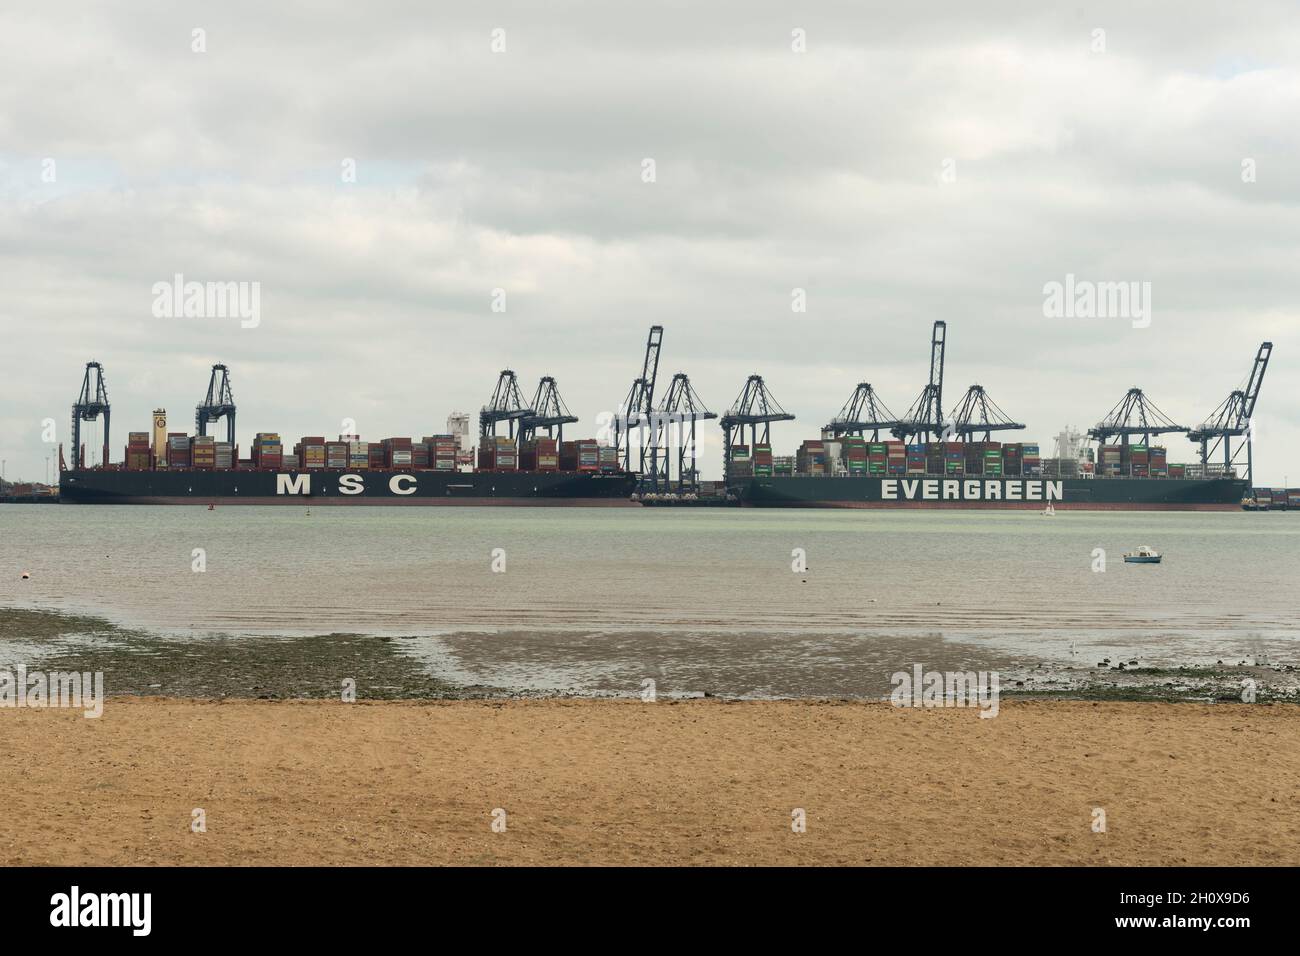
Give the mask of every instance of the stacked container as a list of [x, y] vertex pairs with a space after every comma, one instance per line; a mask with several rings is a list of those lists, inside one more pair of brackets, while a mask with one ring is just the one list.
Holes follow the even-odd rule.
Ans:
[[408, 437], [390, 437], [383, 440], [382, 445], [384, 456], [384, 467], [395, 470], [410, 470], [413, 466], [413, 440]]
[[772, 477], [773, 458], [771, 446], [767, 444], [757, 445], [754, 446], [753, 470], [754, 477]]
[[929, 442], [925, 444], [926, 466], [926, 471], [930, 474], [942, 474], [944, 470], [944, 445], [940, 442]]
[[425, 437], [425, 441], [429, 447], [429, 467], [435, 470], [446, 471], [452, 471], [456, 470], [457, 441], [455, 435], [445, 434], [439, 434]]
[[151, 466], [151, 457], [150, 436], [148, 432], [130, 432], [128, 438], [128, 442], [124, 458], [125, 465], [128, 470], [149, 470]]
[[1022, 476], [1023, 447], [1022, 443], [1005, 443], [1002, 448], [1003, 456], [1003, 475], [1013, 477]]
[[887, 446], [883, 443], [868, 443], [867, 448], [868, 453], [867, 466], [867, 474], [872, 477], [884, 477], [887, 469]]
[[1151, 446], [1150, 451], [1150, 476], [1154, 478], [1164, 478], [1168, 477], [1167, 449], [1161, 446]]
[[947, 475], [965, 475], [965, 450], [959, 445], [948, 445], [943, 454], [944, 466], [943, 473]]
[[999, 443], [986, 443], [982, 461], [983, 474], [995, 477], [1001, 477], [1003, 473], [1004, 459], [1001, 447], [993, 448], [987, 446]]
[[190, 441], [187, 433], [168, 433], [167, 444], [167, 457], [168, 467], [182, 469], [190, 467], [191, 460], [190, 455]]
[[235, 459], [235, 446], [228, 442], [219, 441], [215, 443], [215, 468], [218, 470], [230, 470], [234, 467]]
[[799, 474], [813, 476], [823, 476], [827, 473], [826, 468], [826, 456], [824, 442], [819, 440], [805, 440], [797, 451], [796, 460], [796, 469]]
[[325, 446], [325, 466], [330, 469], [337, 470], [345, 470], [348, 465], [348, 441], [338, 441], [336, 442], [327, 442]]
[[773, 460], [773, 475], [779, 477], [792, 477], [795, 473], [795, 468], [796, 460], [795, 456], [776, 456]]
[[907, 473], [912, 475], [925, 474], [927, 470], [926, 448], [924, 444], [917, 443], [907, 445], [906, 463]]
[[600, 469], [603, 473], [616, 473], [621, 470], [619, 462], [618, 449], [613, 446], [600, 446], [598, 454]]
[[370, 442], [367, 449], [368, 465], [368, 470], [380, 470], [387, 468], [386, 453], [386, 449], [383, 443], [379, 442]]
[[904, 476], [907, 472], [907, 452], [905, 442], [891, 440], [885, 442], [887, 459], [887, 474], [891, 477]]
[[194, 469], [211, 470], [216, 467], [216, 459], [215, 438], [211, 436], [195, 436], [191, 441], [190, 467]]
[[283, 454], [283, 448], [279, 433], [257, 433], [255, 437], [252, 452], [252, 462], [254, 467], [271, 470], [278, 470], [284, 467]]
[[525, 471], [558, 471], [558, 453], [556, 441], [549, 437], [538, 437], [525, 442], [520, 449], [519, 458], [519, 469]]
[[866, 475], [868, 464], [868, 453], [866, 440], [861, 436], [845, 436], [841, 441], [841, 457], [848, 474], [852, 477], [861, 477]]
[[1187, 477], [1187, 466], [1182, 464], [1170, 464], [1168, 467], [1168, 477], [1171, 479], [1183, 479]]
[[347, 442], [348, 451], [347, 453], [348, 469], [353, 471], [360, 470], [368, 470], [369, 462], [369, 453], [370, 443], [354, 438]]
[[509, 437], [488, 435], [482, 438], [479, 450], [479, 471], [517, 471], [519, 464], [515, 440]]
[[1123, 446], [1117, 445], [1103, 445], [1100, 450], [1101, 456], [1098, 464], [1099, 472], [1104, 476], [1110, 477], [1119, 476], [1122, 472], [1122, 458]]
[[1149, 476], [1149, 470], [1150, 458], [1148, 448], [1145, 444], [1136, 444], [1129, 447], [1129, 474], [1133, 477], [1145, 478]]
[[1024, 477], [1042, 477], [1043, 471], [1038, 443], [1024, 443], [1021, 447], [1022, 453], [1021, 472]]
[[299, 461], [300, 468], [309, 470], [322, 469], [326, 466], [326, 448], [323, 436], [310, 436], [302, 438], [295, 448], [295, 453]]
[[754, 473], [754, 465], [749, 446], [745, 445], [732, 445], [731, 450], [731, 457], [726, 478], [730, 481], [752, 477]]

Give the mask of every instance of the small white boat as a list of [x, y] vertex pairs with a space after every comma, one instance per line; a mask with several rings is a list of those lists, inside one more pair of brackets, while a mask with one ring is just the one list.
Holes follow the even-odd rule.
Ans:
[[1161, 554], [1148, 546], [1145, 545], [1138, 548], [1133, 552], [1123, 554], [1124, 563], [1160, 563], [1162, 559]]

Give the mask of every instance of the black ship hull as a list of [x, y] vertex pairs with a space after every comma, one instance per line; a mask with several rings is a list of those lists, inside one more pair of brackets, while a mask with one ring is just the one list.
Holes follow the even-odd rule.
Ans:
[[885, 479], [873, 477], [775, 477], [753, 478], [734, 489], [743, 505], [772, 507], [1038, 509], [1087, 510], [1239, 510], [1248, 485], [1242, 479], [1046, 478], [967, 477], [949, 478], [919, 475]]
[[338, 471], [322, 470], [284, 472], [176, 470], [141, 471], [81, 470], [61, 473], [59, 502], [78, 504], [197, 504], [426, 505], [628, 505], [636, 483], [635, 476], [620, 474], [541, 472]]

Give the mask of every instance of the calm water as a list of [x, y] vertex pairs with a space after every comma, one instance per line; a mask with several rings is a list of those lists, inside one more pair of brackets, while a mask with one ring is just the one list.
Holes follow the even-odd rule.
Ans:
[[[4, 506], [0, 513], [0, 605], [93, 613], [125, 626], [176, 635], [361, 633], [405, 637], [410, 652], [447, 677], [534, 687], [617, 691], [638, 674], [661, 674], [682, 684], [759, 693], [847, 692], [910, 660], [996, 665], [1011, 661], [1089, 661], [1111, 654], [1157, 663], [1189, 663], [1265, 655], [1274, 662], [1297, 662], [1300, 514], [1088, 513], [817, 511], [464, 508], [264, 508]], [[1125, 566], [1120, 555], [1142, 543], [1166, 553], [1161, 566]], [[808, 573], [790, 570], [794, 548], [806, 550]], [[506, 572], [492, 572], [493, 549], [504, 549]], [[1106, 572], [1092, 571], [1096, 548], [1107, 551]], [[206, 553], [206, 572], [192, 571], [196, 547]]]

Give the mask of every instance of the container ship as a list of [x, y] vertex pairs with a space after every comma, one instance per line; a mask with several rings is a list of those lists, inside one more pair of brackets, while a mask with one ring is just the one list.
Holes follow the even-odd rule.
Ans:
[[239, 461], [235, 445], [205, 436], [167, 435], [162, 462], [152, 450], [147, 433], [131, 433], [123, 466], [64, 470], [61, 475], [59, 501], [77, 504], [169, 504], [176, 503], [249, 504], [535, 505], [628, 504], [637, 480], [611, 464], [609, 454], [593, 441], [558, 442], [545, 437], [520, 442], [503, 437], [479, 447], [477, 469], [462, 470], [464, 458], [454, 434], [433, 435], [418, 441], [403, 437], [370, 443], [346, 434], [337, 441], [326, 441], [323, 436], [305, 436], [287, 453], [277, 433], [258, 433], [250, 459]]
[[[722, 417], [727, 498], [748, 506], [851, 508], [978, 508], [1059, 510], [1236, 510], [1247, 498], [1253, 466], [1252, 416], [1272, 350], [1272, 342], [1261, 343], [1245, 387], [1231, 392], [1202, 424], [1192, 429], [1173, 423], [1139, 387], [1130, 388], [1105, 417], [1083, 435], [1068, 428], [1057, 436], [1053, 458], [1043, 459], [1037, 442], [997, 442], [993, 436], [1027, 427], [1011, 419], [978, 384], [970, 386], [950, 413], [942, 405], [948, 323], [936, 320], [931, 330], [929, 379], [905, 414], [894, 415], [869, 383], [860, 383], [837, 416], [821, 430], [820, 438], [805, 440], [794, 456], [774, 457], [769, 433], [771, 423], [795, 420], [771, 395], [761, 375], [751, 375], [731, 408]], [[1180, 433], [1200, 448], [1197, 463], [1172, 464], [1161, 436]], [[1237, 473], [1236, 458], [1245, 449], [1244, 475]]]
[[1243, 510], [1254, 511], [1300, 511], [1300, 489], [1294, 488], [1289, 489], [1277, 488], [1254, 488], [1247, 495], [1242, 504]]
[[[621, 469], [616, 451], [591, 439], [563, 441], [562, 424], [577, 418], [539, 414], [545, 395], [531, 407], [483, 409], [477, 447], [469, 446], [469, 415], [454, 413], [447, 419], [447, 431], [417, 439], [397, 436], [369, 442], [354, 434], [342, 434], [334, 441], [320, 435], [304, 436], [290, 447], [274, 432], [257, 432], [248, 458], [242, 458], [234, 437], [234, 407], [225, 366], [214, 366], [207, 399], [196, 408], [196, 434], [168, 431], [166, 409], [154, 410], [153, 432], [130, 432], [121, 462], [85, 468], [85, 450], [80, 441], [80, 422], [103, 416], [107, 434], [109, 408], [100, 365], [88, 364], [81, 397], [73, 410], [74, 467], [67, 467], [60, 448], [59, 502], [77, 504], [174, 504], [593, 505], [632, 505], [637, 478]], [[205, 434], [213, 419], [227, 418], [227, 441]], [[495, 435], [488, 429], [500, 420], [510, 421], [512, 435]], [[561, 425], [557, 438], [537, 431]], [[110, 461], [107, 441], [102, 450], [102, 462]]]
[[1168, 463], [1165, 447], [1134, 445], [1101, 446], [1102, 469], [1093, 462], [1067, 457], [1041, 459], [1038, 444], [985, 442], [945, 443], [870, 442], [857, 437], [805, 441], [794, 457], [772, 457], [770, 446], [734, 446], [729, 486], [741, 505], [768, 507], [875, 508], [960, 508], [1120, 510], [1239, 510], [1249, 483], [1220, 466]]

